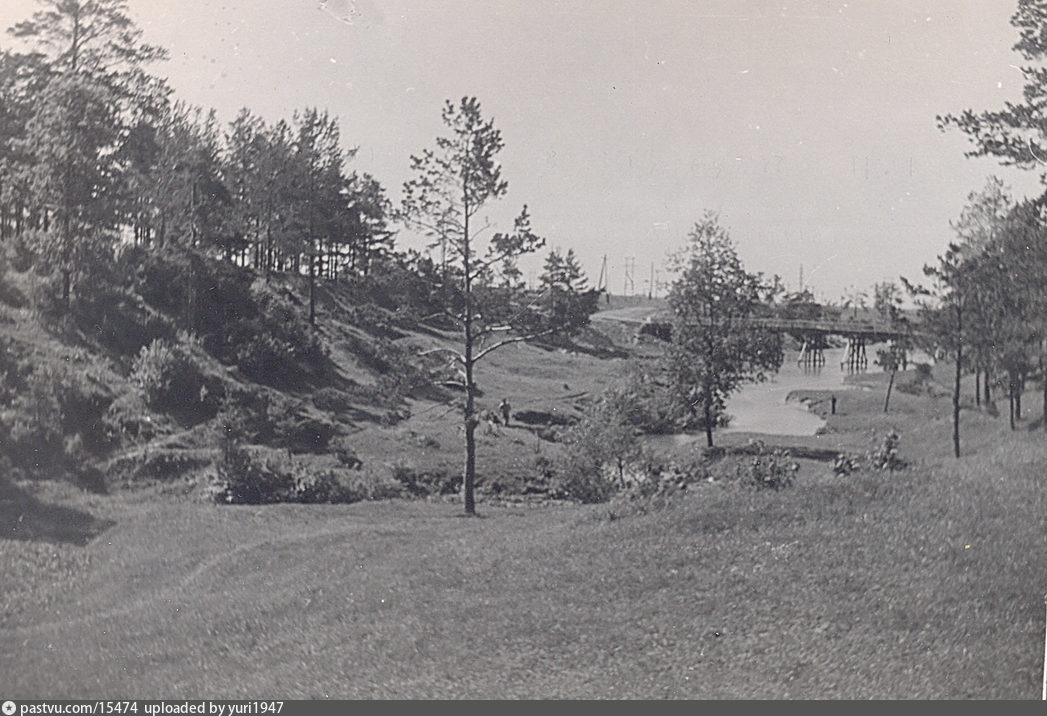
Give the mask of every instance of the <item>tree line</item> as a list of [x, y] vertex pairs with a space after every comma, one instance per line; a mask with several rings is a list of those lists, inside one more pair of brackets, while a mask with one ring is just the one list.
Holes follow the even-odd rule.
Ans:
[[303, 272], [310, 277], [310, 320], [315, 315], [314, 279], [364, 273], [392, 249], [389, 202], [381, 185], [373, 176], [348, 169], [355, 150], [343, 148], [336, 119], [314, 107], [296, 112], [291, 120], [268, 123], [245, 108], [224, 128], [213, 113], [176, 100], [166, 80], [150, 73], [151, 67], [168, 56], [164, 49], [147, 44], [127, 15], [123, 0], [43, 0], [39, 12], [8, 30], [27, 51], [0, 51], [0, 237], [22, 240], [44, 265], [62, 275], [62, 302], [67, 304], [75, 283], [97, 262], [104, 262], [120, 240], [151, 248], [174, 246], [211, 252], [269, 275], [275, 271]]
[[[1027, 381], [1037, 372], [1043, 384], [1044, 426], [1047, 430], [1047, 194], [1021, 200], [1013, 199], [1001, 179], [990, 177], [982, 190], [970, 193], [962, 214], [952, 225], [956, 237], [934, 264], [923, 267], [929, 285], [906, 282], [919, 304], [926, 345], [953, 362], [953, 446], [956, 457], [961, 455], [960, 434], [961, 379], [971, 373], [975, 376], [974, 403], [993, 405], [993, 387], [1000, 387], [1007, 399], [1009, 424], [1013, 430], [1022, 413], [1021, 398]], [[1021, 67], [1025, 83], [1022, 103], [1008, 103], [1003, 110], [977, 112], [973, 110], [938, 117], [942, 130], [960, 129], [973, 145], [967, 156], [993, 156], [1003, 164], [1026, 169], [1041, 169], [1047, 162], [1047, 117], [1042, 99], [1047, 96], [1047, 69], [1031, 64]], [[1020, 0], [1010, 22], [1020, 32], [1014, 48], [1028, 63], [1041, 63], [1047, 56], [1047, 3], [1043, 0]]]

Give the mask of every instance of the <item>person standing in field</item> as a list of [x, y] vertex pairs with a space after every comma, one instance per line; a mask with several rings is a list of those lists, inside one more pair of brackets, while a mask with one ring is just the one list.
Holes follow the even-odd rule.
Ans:
[[502, 416], [504, 425], [508, 428], [509, 424], [511, 411], [511, 407], [508, 398], [503, 398], [499, 406], [500, 411]]

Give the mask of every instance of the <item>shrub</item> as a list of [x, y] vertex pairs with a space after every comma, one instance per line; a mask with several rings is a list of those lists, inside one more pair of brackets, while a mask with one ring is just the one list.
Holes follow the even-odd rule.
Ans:
[[415, 496], [446, 495], [456, 494], [462, 489], [462, 475], [456, 470], [443, 467], [439, 467], [428, 470], [419, 470], [405, 462], [397, 462], [392, 469], [392, 477], [409, 494]]
[[927, 382], [932, 380], [932, 366], [928, 363], [920, 362], [915, 364], [915, 379], [921, 382]]
[[183, 335], [178, 343], [156, 338], [140, 351], [133, 364], [130, 379], [140, 390], [147, 406], [165, 412], [190, 413], [214, 412], [218, 396], [208, 395], [200, 365], [193, 351], [195, 343]]
[[291, 467], [291, 481], [288, 497], [290, 501], [306, 504], [335, 503], [348, 503], [397, 497], [401, 494], [400, 486], [375, 471], [353, 471], [318, 468], [306, 462], [294, 460]]
[[238, 504], [262, 504], [288, 501], [294, 488], [288, 474], [272, 470], [270, 466], [257, 458], [230, 436], [222, 442], [222, 454], [216, 466], [215, 480], [210, 487], [211, 498], [216, 502]]
[[556, 493], [567, 499], [572, 499], [588, 504], [606, 502], [615, 494], [619, 486], [612, 476], [604, 473], [597, 467], [589, 465], [579, 470], [579, 464], [576, 462], [571, 465], [563, 468], [558, 474], [553, 488]]
[[265, 333], [261, 326], [252, 326], [245, 323], [240, 326], [242, 337], [233, 350], [233, 359], [236, 364], [246, 375], [260, 381], [267, 382], [286, 377], [285, 372], [291, 367], [293, 356], [288, 347], [271, 335]]
[[[891, 431], [884, 436], [880, 445], [864, 454], [864, 461], [870, 469], [878, 471], [893, 471], [905, 468], [908, 464], [898, 456], [897, 450], [900, 438], [895, 431]], [[861, 469], [863, 460], [857, 457], [841, 454], [834, 460], [833, 469], [834, 473], [841, 476], [848, 475]]]
[[298, 463], [293, 463], [292, 468], [289, 495], [290, 501], [309, 504], [341, 502], [348, 502], [352, 501], [345, 492], [342, 485], [334, 471], [310, 469]]
[[350, 502], [375, 500], [395, 498], [402, 496], [402, 487], [392, 476], [387, 469], [377, 469], [371, 465], [362, 469], [343, 473], [342, 484], [344, 492]]
[[31, 471], [46, 470], [52, 468], [63, 451], [63, 431], [61, 406], [55, 391], [55, 376], [53, 371], [46, 368], [41, 368], [31, 372], [26, 378], [24, 390], [17, 392], [6, 410], [0, 411], [0, 424], [3, 428], [5, 447], [4, 451], [17, 466]]
[[242, 444], [242, 427], [235, 424], [226, 424], [220, 441], [221, 455], [216, 465], [213, 479], [209, 487], [209, 495], [215, 502], [235, 504], [261, 504], [291, 502], [308, 504], [331, 503], [346, 503], [400, 496], [401, 488], [390, 477], [371, 470], [361, 471], [359, 459], [346, 448], [340, 448], [335, 456], [293, 455], [284, 451], [260, 447], [248, 448]]
[[75, 473], [83, 467], [90, 456], [102, 450], [109, 443], [102, 416], [111, 402], [111, 396], [101, 391], [79, 371], [74, 371], [60, 365], [47, 362], [28, 370], [30, 359], [17, 360], [12, 353], [0, 361], [0, 396], [7, 405], [0, 412], [0, 437], [4, 450], [15, 465], [31, 473], [41, 473], [65, 467]]
[[758, 489], [770, 489], [777, 490], [789, 487], [793, 484], [794, 477], [799, 469], [799, 465], [791, 459], [789, 451], [778, 449], [768, 451], [762, 443], [756, 442], [758, 454], [747, 461], [738, 466], [738, 472], [742, 482]]
[[336, 425], [325, 419], [312, 417], [303, 413], [298, 408], [273, 416], [276, 434], [272, 442], [273, 446], [284, 447], [295, 451], [314, 452], [320, 452], [325, 451], [338, 429]]
[[845, 476], [860, 469], [860, 462], [854, 457], [844, 454], [839, 454], [834, 460], [832, 469], [835, 475]]
[[252, 388], [244, 389], [237, 388], [229, 392], [224, 400], [216, 421], [221, 427], [223, 437], [234, 433], [237, 438], [252, 443], [266, 443], [274, 437], [276, 431], [273, 416], [282, 413], [282, 405], [273, 406], [269, 392], [263, 389]]
[[141, 396], [133, 392], [128, 392], [119, 397], [110, 404], [102, 417], [102, 425], [111, 443], [142, 442], [147, 442], [156, 436], [158, 428], [157, 424], [150, 415]]
[[608, 392], [609, 399], [617, 403], [625, 421], [642, 433], [651, 434], [664, 434], [676, 432], [682, 427], [686, 427], [685, 421], [687, 417], [681, 414], [676, 403], [665, 386], [661, 385], [647, 367], [634, 363], [629, 366], [619, 384]]
[[186, 307], [192, 305], [192, 328], [201, 338], [201, 345], [223, 363], [237, 365], [250, 377], [263, 382], [301, 379], [303, 368], [316, 368], [325, 357], [323, 345], [315, 331], [311, 330], [301, 310], [287, 292], [268, 286], [250, 270], [193, 250], [170, 246], [144, 254], [128, 280], [130, 289], [138, 293], [149, 307], [182, 322], [186, 317]]
[[629, 421], [629, 405], [621, 393], [612, 390], [605, 393], [598, 401], [587, 408], [578, 422], [563, 432], [561, 439], [565, 447], [557, 466], [556, 489], [571, 498], [587, 503], [606, 501], [627, 482], [627, 474], [635, 471], [636, 463], [641, 456], [640, 441], [635, 428]]
[[223, 402], [218, 421], [220, 425], [229, 426], [245, 442], [284, 448], [296, 452], [321, 452], [327, 450], [330, 443], [339, 430], [336, 424], [313, 412], [304, 403], [282, 398], [279, 394], [261, 389], [236, 389]]
[[872, 468], [876, 470], [884, 470], [893, 471], [905, 467], [906, 463], [898, 456], [897, 449], [900, 440], [899, 436], [896, 432], [892, 431], [885, 435], [881, 444], [867, 455], [868, 460]]
[[645, 514], [665, 509], [673, 504], [682, 495], [686, 493], [689, 483], [697, 481], [707, 473], [704, 461], [691, 463], [680, 464], [652, 456], [645, 455], [636, 478], [629, 482], [611, 498], [606, 511], [599, 513], [598, 517], [612, 521], [629, 516]]

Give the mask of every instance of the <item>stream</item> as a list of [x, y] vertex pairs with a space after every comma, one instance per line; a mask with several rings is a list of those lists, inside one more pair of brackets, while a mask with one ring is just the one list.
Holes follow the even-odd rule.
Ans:
[[[798, 401], [786, 401], [787, 396], [795, 390], [850, 390], [856, 387], [843, 383], [848, 371], [840, 365], [847, 349], [841, 347], [824, 350], [825, 365], [816, 367], [803, 367], [796, 364], [796, 351], [788, 352], [778, 373], [762, 383], [745, 385], [728, 399], [726, 409], [731, 418], [728, 428], [717, 428], [716, 433], [746, 432], [773, 435], [804, 436], [815, 434], [826, 422], [817, 415], [808, 411], [806, 405]], [[681, 433], [673, 435], [655, 436], [648, 438], [653, 445], [671, 446], [682, 445], [705, 439], [704, 433]], [[867, 346], [870, 363], [865, 372], [880, 370], [871, 363], [878, 346]]]

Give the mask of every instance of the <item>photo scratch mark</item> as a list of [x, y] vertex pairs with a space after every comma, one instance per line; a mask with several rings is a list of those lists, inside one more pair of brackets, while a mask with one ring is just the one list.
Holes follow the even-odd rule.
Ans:
[[320, 10], [328, 14], [340, 22], [350, 25], [354, 24], [354, 18], [360, 18], [360, 13], [353, 0], [318, 0], [318, 6]]

